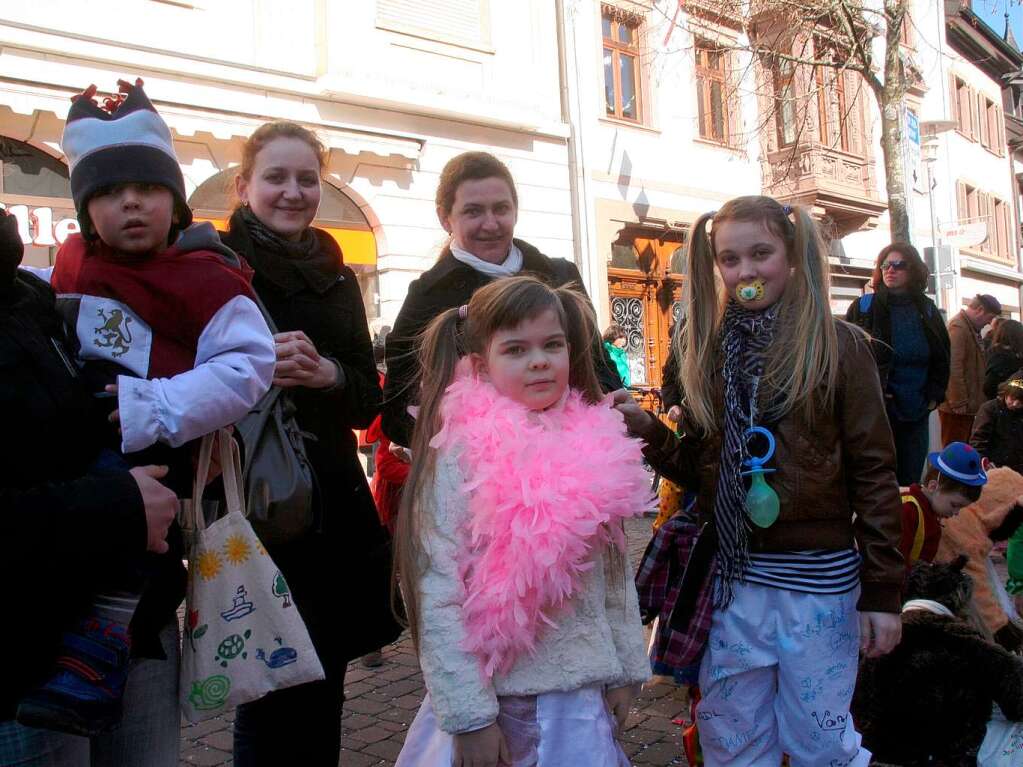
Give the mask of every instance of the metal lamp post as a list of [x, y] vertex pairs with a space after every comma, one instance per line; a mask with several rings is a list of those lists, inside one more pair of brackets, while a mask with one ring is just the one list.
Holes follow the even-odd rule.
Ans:
[[920, 122], [922, 162], [926, 165], [932, 248], [935, 273], [935, 301], [939, 311], [943, 304], [943, 296], [942, 273], [938, 248], [940, 243], [938, 234], [937, 219], [933, 192], [935, 184], [933, 166], [936, 161], [940, 134], [953, 130], [958, 124], [953, 120], [929, 120]]

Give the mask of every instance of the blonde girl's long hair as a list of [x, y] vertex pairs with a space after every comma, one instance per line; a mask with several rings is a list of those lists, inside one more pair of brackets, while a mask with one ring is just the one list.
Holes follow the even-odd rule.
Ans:
[[719, 431], [722, 417], [715, 409], [715, 380], [722, 363], [718, 358], [721, 321], [729, 298], [719, 286], [715, 276], [714, 230], [726, 221], [760, 222], [784, 242], [792, 273], [779, 300], [779, 312], [770, 346], [766, 352], [761, 382], [773, 407], [765, 416], [772, 421], [791, 411], [800, 410], [808, 423], [812, 423], [816, 412], [833, 408], [838, 368], [837, 334], [828, 299], [829, 271], [826, 251], [817, 226], [803, 207], [786, 208], [768, 196], [746, 196], [730, 200], [717, 212], [700, 217], [694, 227], [689, 256], [689, 279], [685, 287], [686, 323], [675, 341], [685, 416], [706, 435]]
[[394, 566], [392, 576], [392, 603], [396, 615], [409, 627], [414, 643], [418, 647], [420, 619], [418, 584], [427, 555], [423, 543], [422, 503], [431, 503], [436, 451], [428, 445], [441, 426], [440, 406], [446, 390], [452, 382], [459, 359], [469, 353], [485, 355], [491, 338], [496, 331], [515, 327], [547, 310], [555, 311], [568, 340], [570, 360], [569, 386], [582, 393], [584, 399], [592, 404], [599, 402], [602, 396], [594, 365], [592, 349], [600, 340], [592, 308], [578, 286], [550, 287], [535, 277], [518, 276], [496, 280], [476, 291], [461, 317], [459, 308], [448, 309], [433, 320], [422, 334], [419, 344], [420, 390], [419, 407], [411, 442], [413, 460], [407, 480], [403, 487], [394, 542]]

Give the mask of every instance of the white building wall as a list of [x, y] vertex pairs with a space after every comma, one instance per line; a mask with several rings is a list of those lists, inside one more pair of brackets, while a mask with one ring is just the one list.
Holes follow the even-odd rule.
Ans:
[[[0, 9], [0, 134], [25, 141], [57, 156], [69, 96], [95, 82], [105, 92], [116, 90], [116, 79], [143, 77], [148, 95], [170, 124], [189, 192], [213, 175], [238, 163], [244, 139], [264, 121], [290, 119], [314, 128], [332, 151], [327, 178], [362, 204], [377, 236], [380, 324], [392, 324], [411, 280], [431, 265], [446, 239], [434, 213], [435, 186], [444, 163], [462, 150], [488, 150], [507, 162], [518, 183], [521, 209], [516, 234], [552, 256], [572, 257], [572, 233], [567, 164], [567, 128], [561, 123], [555, 14], [549, 0], [479, 0], [481, 32], [474, 40], [449, 38], [442, 23], [433, 31], [381, 23], [377, 3], [318, 0], [199, 2], [192, 8], [147, 0], [41, 0], [31, 4], [6, 3]], [[440, 0], [430, 9], [439, 19], [447, 11]]]

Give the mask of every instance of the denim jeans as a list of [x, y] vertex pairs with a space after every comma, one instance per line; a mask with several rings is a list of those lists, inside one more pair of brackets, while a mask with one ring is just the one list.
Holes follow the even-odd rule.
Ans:
[[180, 745], [180, 716], [177, 696], [180, 653], [176, 620], [161, 631], [160, 639], [168, 660], [139, 659], [132, 661], [123, 701], [123, 717], [118, 727], [109, 732], [91, 739], [47, 730], [25, 727], [14, 721], [0, 722], [0, 767], [178, 767]]

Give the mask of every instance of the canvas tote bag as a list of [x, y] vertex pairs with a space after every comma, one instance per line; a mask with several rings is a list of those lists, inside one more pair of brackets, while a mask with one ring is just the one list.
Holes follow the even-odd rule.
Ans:
[[189, 557], [189, 572], [179, 696], [182, 712], [191, 723], [214, 716], [233, 706], [257, 699], [271, 691], [325, 678], [324, 672], [284, 579], [245, 517], [238, 446], [227, 430], [218, 431], [227, 514], [207, 526], [201, 502], [209, 471], [216, 434], [207, 435], [202, 441], [190, 509], [194, 534]]

